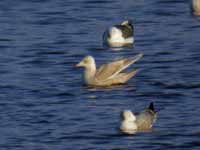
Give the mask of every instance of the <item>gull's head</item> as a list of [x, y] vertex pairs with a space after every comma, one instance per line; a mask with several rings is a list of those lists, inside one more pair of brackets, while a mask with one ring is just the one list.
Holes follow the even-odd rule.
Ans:
[[85, 67], [86, 68], [92, 65], [95, 65], [95, 61], [93, 57], [91, 56], [86, 56], [81, 62], [76, 65], [76, 67]]
[[132, 121], [136, 121], [136, 116], [129, 110], [125, 110], [122, 112], [122, 116], [123, 120]]

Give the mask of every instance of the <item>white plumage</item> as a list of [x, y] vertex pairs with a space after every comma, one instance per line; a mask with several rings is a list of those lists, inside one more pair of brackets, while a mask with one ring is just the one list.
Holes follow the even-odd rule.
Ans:
[[125, 133], [129, 134], [133, 134], [137, 132], [137, 126], [135, 120], [136, 122], [136, 116], [129, 110], [125, 110], [125, 112], [124, 110], [122, 114], [123, 120], [121, 124], [120, 129], [120, 130]]
[[108, 32], [107, 43], [110, 45], [108, 46], [115, 47], [121, 47], [127, 45], [133, 44], [134, 43], [133, 30], [133, 26], [131, 21], [129, 20], [127, 21], [125, 21], [120, 24], [121, 25], [116, 25], [110, 28], [109, 28]]

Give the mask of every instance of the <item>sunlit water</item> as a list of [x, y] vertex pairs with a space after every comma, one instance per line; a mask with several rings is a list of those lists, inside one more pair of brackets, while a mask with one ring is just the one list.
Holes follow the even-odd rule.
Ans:
[[[95, 0], [29, 0], [1, 0], [0, 5], [0, 124], [0, 149], [5, 150], [27, 150], [31, 149], [38, 150], [92, 150], [139, 150], [184, 149], [199, 150], [200, 146], [200, 100], [200, 26], [200, 18], [195, 17], [190, 14], [190, 8], [187, 0]], [[130, 57], [142, 52], [145, 56], [130, 69], [140, 68], [139, 74], [126, 85], [103, 89], [87, 88], [82, 79], [82, 69], [77, 69], [73, 66], [80, 61], [83, 57], [89, 54], [95, 57], [98, 65], [125, 57]], [[139, 133], [133, 136], [122, 135], [119, 131], [120, 112], [124, 109], [130, 109], [137, 112], [146, 108], [152, 100], [158, 110], [158, 119], [152, 132], [146, 133]], [[126, 19], [132, 19], [135, 27], [135, 43], [134, 47], [118, 49], [109, 48], [102, 45], [102, 35], [109, 26], [119, 23]]]

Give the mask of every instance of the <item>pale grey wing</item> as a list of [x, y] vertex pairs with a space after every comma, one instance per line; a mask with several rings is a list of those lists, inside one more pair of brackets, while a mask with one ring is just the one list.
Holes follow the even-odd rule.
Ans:
[[138, 115], [136, 117], [136, 122], [138, 126], [138, 129], [141, 130], [146, 130], [152, 127], [153, 123], [155, 122], [156, 116], [156, 115], [152, 113], [147, 110], [147, 111], [142, 112]]
[[123, 60], [118, 61], [107, 64], [103, 65], [97, 70], [96, 77], [97, 80], [102, 80], [100, 81], [105, 80], [106, 80], [112, 76], [117, 74], [122, 70], [123, 64]]
[[97, 70], [96, 77], [97, 80], [102, 81], [110, 79], [114, 77], [129, 66], [139, 60], [143, 55], [144, 54], [140, 54], [136, 55], [136, 56], [132, 58], [119, 60], [108, 64], [103, 65]]

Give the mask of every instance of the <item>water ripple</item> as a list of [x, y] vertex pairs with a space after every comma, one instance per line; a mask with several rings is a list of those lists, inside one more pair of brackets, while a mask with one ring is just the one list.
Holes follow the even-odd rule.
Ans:
[[[1, 122], [0, 149], [94, 149], [98, 150], [107, 149], [180, 149], [199, 149], [199, 94], [200, 85], [199, 80], [200, 65], [199, 56], [199, 33], [200, 29], [199, 18], [190, 14], [188, 1], [182, 0], [131, 1], [81, 0], [56, 1], [50, 0], [19, 0], [15, 1], [0, 1], [0, 46], [1, 50], [0, 57], [0, 71], [1, 75], [0, 82], [0, 114]], [[117, 59], [134, 56], [139, 53], [144, 53], [144, 57], [130, 68], [130, 70], [136, 68], [141, 69], [137, 76], [129, 81], [126, 85], [114, 86], [107, 88], [86, 87], [82, 78], [83, 70], [74, 67], [84, 56], [91, 55], [95, 57], [97, 66]], [[158, 112], [158, 118], [152, 131], [147, 133], [140, 133], [130, 136], [119, 133], [120, 112], [126, 108], [138, 112], [145, 109], [152, 100], [155, 104], [155, 108]], [[103, 45], [102, 35], [107, 28], [124, 20], [125, 19], [132, 19], [135, 27], [135, 45], [131, 47], [126, 47], [119, 49], [110, 48]]]

